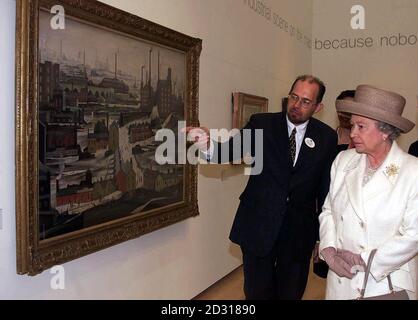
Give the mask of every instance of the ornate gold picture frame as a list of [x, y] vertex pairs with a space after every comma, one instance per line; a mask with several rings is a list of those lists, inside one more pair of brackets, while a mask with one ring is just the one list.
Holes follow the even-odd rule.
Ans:
[[16, 47], [16, 183], [17, 273], [34, 275], [49, 268], [164, 227], [198, 214], [197, 193], [197, 168], [187, 164], [175, 164], [159, 165], [155, 159], [155, 151], [158, 145], [154, 138], [159, 129], [171, 129], [176, 132], [179, 121], [186, 121], [188, 125], [198, 126], [198, 87], [201, 40], [185, 35], [99, 2], [90, 0], [17, 0]]

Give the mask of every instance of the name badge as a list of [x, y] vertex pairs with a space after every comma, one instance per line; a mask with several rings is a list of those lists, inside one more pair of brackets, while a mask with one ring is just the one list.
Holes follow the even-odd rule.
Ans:
[[305, 140], [305, 144], [310, 148], [312, 149], [315, 148], [315, 142], [310, 138], [306, 138]]

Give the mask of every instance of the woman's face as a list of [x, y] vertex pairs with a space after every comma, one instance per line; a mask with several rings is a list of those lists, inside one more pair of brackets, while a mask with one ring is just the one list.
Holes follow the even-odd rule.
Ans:
[[385, 149], [386, 140], [388, 135], [380, 131], [377, 127], [377, 121], [364, 117], [356, 115], [352, 115], [351, 120], [351, 131], [350, 136], [355, 147], [357, 152], [361, 153], [372, 154], [378, 153]]

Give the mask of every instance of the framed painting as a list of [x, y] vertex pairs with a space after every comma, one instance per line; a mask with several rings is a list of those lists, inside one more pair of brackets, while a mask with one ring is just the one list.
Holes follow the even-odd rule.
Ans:
[[268, 112], [268, 99], [266, 98], [244, 93], [239, 92], [235, 92], [232, 96], [233, 103], [233, 107], [232, 128], [242, 129], [248, 122], [251, 116], [256, 113], [261, 113]]
[[19, 274], [35, 275], [51, 267], [159, 229], [198, 214], [197, 195], [197, 168], [188, 164], [158, 164], [155, 157], [156, 150], [161, 143], [154, 138], [160, 129], [169, 129], [177, 132], [181, 120], [193, 126], [198, 126], [198, 86], [201, 40], [180, 33], [102, 3], [90, 0], [17, 0], [16, 63], [16, 180], [17, 270]]

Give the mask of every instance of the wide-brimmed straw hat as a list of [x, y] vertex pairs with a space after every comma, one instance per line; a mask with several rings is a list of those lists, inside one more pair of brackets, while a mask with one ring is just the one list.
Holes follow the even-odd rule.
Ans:
[[413, 122], [401, 116], [405, 106], [406, 102], [404, 97], [396, 93], [387, 91], [368, 85], [359, 85], [356, 89], [354, 100], [336, 100], [336, 107], [337, 111], [352, 114], [359, 115], [386, 123], [400, 129], [404, 133], [411, 131], [415, 125]]

